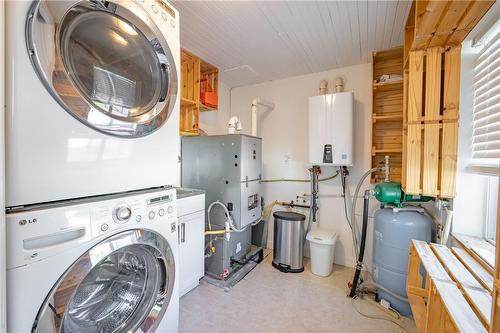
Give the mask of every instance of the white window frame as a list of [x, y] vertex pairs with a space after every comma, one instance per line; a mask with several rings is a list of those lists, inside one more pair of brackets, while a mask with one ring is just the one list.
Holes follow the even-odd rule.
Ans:
[[[500, 44], [500, 19], [497, 19], [493, 25], [479, 39], [474, 41], [472, 47], [478, 49], [476, 60], [474, 67], [474, 99], [472, 143], [471, 162], [468, 168], [472, 172], [490, 175], [498, 175], [500, 168], [500, 130], [500, 123], [498, 119], [500, 115], [500, 104], [493, 104], [500, 98], [500, 84], [490, 86], [490, 82], [500, 82], [500, 53], [498, 45]], [[478, 94], [476, 89], [483, 90]], [[497, 94], [489, 95], [493, 92]], [[489, 129], [490, 122], [493, 121]]]
[[[498, 98], [500, 94], [499, 84], [500, 73], [498, 55], [500, 54], [498, 50], [500, 30], [500, 21], [494, 13], [483, 24], [478, 26], [480, 32], [473, 37], [470, 49], [474, 55], [474, 64], [467, 68], [467, 75], [471, 74], [473, 92], [472, 109], [472, 120], [470, 136], [470, 148], [466, 170], [484, 177], [483, 189], [486, 193], [484, 197], [482, 219], [484, 240], [496, 246], [496, 236], [499, 176], [500, 166], [500, 147], [498, 147], [500, 139], [499, 121], [500, 109]], [[498, 7], [494, 12], [498, 12]]]
[[487, 183], [485, 209], [485, 229], [484, 227], [485, 234], [485, 239], [494, 245], [496, 244], [496, 229], [497, 225], [498, 193], [499, 177], [493, 176], [488, 176]]

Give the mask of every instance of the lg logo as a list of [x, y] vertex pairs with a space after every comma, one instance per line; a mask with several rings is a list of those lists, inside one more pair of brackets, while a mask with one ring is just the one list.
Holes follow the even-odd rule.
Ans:
[[23, 226], [27, 224], [31, 224], [39, 222], [37, 220], [37, 218], [32, 218], [34, 219], [26, 219], [28, 220], [24, 219], [19, 221], [19, 225]]

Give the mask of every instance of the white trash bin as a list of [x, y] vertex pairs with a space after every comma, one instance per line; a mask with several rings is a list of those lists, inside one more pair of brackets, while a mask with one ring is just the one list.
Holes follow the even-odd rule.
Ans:
[[309, 232], [306, 237], [310, 244], [311, 268], [313, 274], [326, 277], [330, 275], [333, 269], [334, 251], [337, 238], [337, 234], [331, 230], [325, 229], [316, 229]]

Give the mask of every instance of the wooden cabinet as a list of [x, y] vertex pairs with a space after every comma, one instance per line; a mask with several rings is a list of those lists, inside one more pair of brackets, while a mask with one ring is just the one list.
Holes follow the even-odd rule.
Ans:
[[205, 61], [183, 49], [181, 51], [181, 86], [180, 127], [180, 131], [181, 135], [199, 135], [199, 111], [212, 111], [217, 110], [218, 78], [218, 69]]
[[[381, 51], [373, 52], [373, 88], [372, 103], [373, 107], [372, 112], [372, 147], [371, 151], [372, 159], [372, 168], [384, 162], [386, 154], [390, 157], [390, 175], [392, 181], [400, 182], [402, 169], [403, 137], [403, 47], [390, 49]], [[379, 172], [372, 174], [372, 182], [379, 182], [385, 179], [383, 172]]]

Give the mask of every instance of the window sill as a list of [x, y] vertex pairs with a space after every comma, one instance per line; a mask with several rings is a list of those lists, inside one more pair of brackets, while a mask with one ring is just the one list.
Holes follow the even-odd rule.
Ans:
[[465, 167], [468, 172], [482, 175], [493, 176], [499, 176], [499, 172], [500, 170], [499, 166], [494, 166], [482, 165], [472, 164]]
[[495, 246], [485, 239], [486, 238], [469, 236], [462, 234], [452, 233], [453, 238], [460, 244], [460, 246], [467, 250], [473, 257], [478, 258], [485, 264], [489, 266], [492, 271], [494, 269], [495, 257]]

